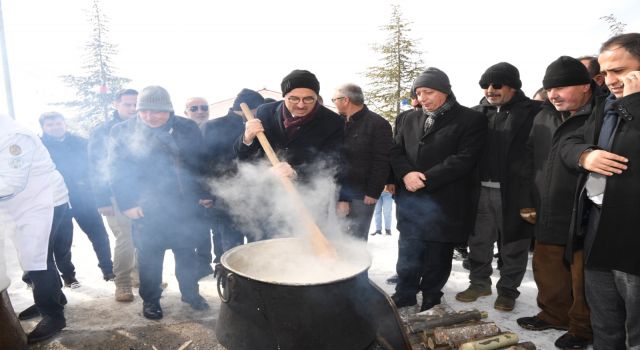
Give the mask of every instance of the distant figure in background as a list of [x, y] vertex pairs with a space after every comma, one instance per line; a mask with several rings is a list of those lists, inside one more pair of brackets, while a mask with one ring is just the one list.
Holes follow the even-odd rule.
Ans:
[[532, 100], [544, 102], [545, 101], [548, 99], [547, 92], [544, 88], [545, 87], [541, 87], [535, 92], [532, 98]]
[[136, 103], [138, 92], [133, 89], [121, 89], [115, 95], [112, 104], [114, 109], [111, 119], [105, 121], [94, 128], [91, 133], [88, 145], [90, 164], [90, 176], [94, 193], [94, 197], [99, 211], [107, 220], [109, 227], [115, 238], [115, 244], [113, 258], [113, 271], [115, 275], [115, 300], [121, 302], [131, 302], [134, 298], [132, 286], [139, 282], [136, 266], [134, 246], [132, 239], [132, 224], [130, 219], [121, 213], [120, 209], [113, 195], [110, 183], [111, 177], [108, 167], [109, 150], [108, 145], [108, 137], [113, 126], [136, 116]]
[[608, 95], [609, 91], [605, 83], [605, 76], [601, 71], [597, 56], [582, 56], [576, 59], [581, 62], [587, 69], [589, 73], [590, 78], [595, 82], [597, 88], [596, 91], [596, 95]]
[[[235, 143], [244, 131], [244, 125], [243, 114], [239, 104], [246, 103], [255, 115], [257, 108], [265, 101], [259, 93], [249, 89], [242, 89], [236, 97], [231, 108], [225, 116], [208, 121], [201, 126], [203, 137], [204, 165], [206, 181], [215, 183], [211, 187], [215, 205], [209, 210], [212, 221], [215, 259], [213, 263], [219, 263], [221, 256], [225, 251], [244, 243], [245, 234], [234, 220], [227, 202], [215, 193], [218, 189], [225, 187], [225, 183], [239, 181], [236, 177], [238, 171], [237, 160], [234, 149]], [[211, 249], [211, 239], [208, 234], [206, 240], [198, 246], [198, 256], [201, 263], [210, 264], [212, 260]]]
[[354, 84], [345, 84], [335, 90], [332, 100], [340, 115], [344, 116], [345, 126], [344, 155], [345, 173], [345, 180], [341, 190], [341, 196], [343, 200], [338, 203], [338, 213], [345, 217], [346, 225], [346, 231], [352, 236], [366, 241], [376, 203], [385, 186], [390, 170], [389, 160], [392, 143], [392, 131], [389, 122], [377, 114], [369, 110], [364, 103], [364, 95], [361, 88]]
[[[28, 343], [34, 343], [50, 338], [67, 326], [64, 314], [64, 306], [67, 301], [61, 289], [62, 284], [54, 263], [53, 248], [55, 237], [61, 221], [68, 209], [68, 193], [63, 178], [56, 169], [46, 149], [37, 136], [19, 125], [8, 116], [0, 114], [0, 211], [6, 213], [15, 225], [15, 231], [11, 238], [16, 249], [19, 262], [32, 284], [33, 297], [35, 304], [19, 314], [18, 318], [22, 320], [42, 316], [41, 320], [28, 335]], [[10, 224], [3, 221], [1, 225]]]
[[148, 86], [138, 95], [137, 106], [138, 116], [116, 125], [111, 129], [109, 164], [114, 195], [123, 213], [133, 220], [133, 238], [138, 258], [140, 281], [139, 293], [143, 301], [143, 317], [150, 319], [159, 319], [164, 316], [160, 304], [163, 263], [166, 250], [171, 249], [175, 259], [175, 271], [183, 301], [196, 310], [208, 309], [208, 305], [199, 292], [197, 273], [194, 268], [197, 264], [195, 248], [200, 241], [202, 232], [196, 229], [195, 223], [199, 220], [199, 206], [211, 206], [211, 200], [202, 200], [208, 195], [199, 181], [201, 175], [200, 154], [202, 150], [202, 138], [199, 128], [194, 121], [175, 115], [168, 91], [159, 86]]
[[373, 216], [375, 224], [375, 231], [371, 235], [382, 235], [382, 221], [384, 217], [384, 229], [386, 235], [391, 235], [392, 213], [393, 199], [393, 195], [395, 191], [395, 184], [387, 184], [381, 194], [379, 199], [376, 204]]
[[209, 105], [206, 99], [199, 97], [192, 97], [187, 100], [184, 113], [190, 119], [196, 122], [200, 128], [209, 118]]
[[[113, 266], [109, 238], [101, 217], [97, 209], [90, 181], [88, 148], [86, 139], [71, 133], [67, 131], [66, 122], [63, 115], [57, 112], [47, 112], [40, 116], [39, 121], [43, 132], [42, 141], [49, 153], [57, 169], [62, 175], [68, 188], [71, 208], [70, 213], [91, 242], [98, 260], [98, 265], [101, 270], [104, 280], [109, 281], [114, 280]], [[64, 272], [62, 278], [67, 286], [77, 282], [74, 274], [66, 276]], [[69, 243], [70, 248], [73, 235], [73, 226], [70, 226]]]

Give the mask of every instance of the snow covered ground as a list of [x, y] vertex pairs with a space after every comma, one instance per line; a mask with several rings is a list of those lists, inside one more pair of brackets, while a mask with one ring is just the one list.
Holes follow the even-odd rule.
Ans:
[[[63, 289], [69, 301], [65, 311], [68, 325], [60, 337], [64, 337], [66, 333], [74, 333], [121, 329], [124, 337], [127, 329], [161, 324], [169, 326], [197, 320], [206, 324], [214, 324], [220, 304], [213, 278], [209, 276], [200, 282], [201, 293], [210, 304], [212, 310], [195, 312], [187, 305], [181, 302], [173, 267], [173, 257], [169, 250], [165, 257], [164, 279], [168, 284], [161, 301], [164, 311], [164, 317], [160, 322], [147, 320], [141, 316], [141, 299], [137, 296], [133, 303], [118, 303], [113, 298], [115, 287], [113, 282], [105, 282], [97, 265], [97, 259], [85, 234], [76, 227], [72, 252], [80, 287], [76, 289]], [[444, 301], [456, 311], [473, 308], [487, 311], [489, 315], [488, 320], [494, 321], [503, 331], [513, 331], [520, 336], [521, 341], [532, 341], [541, 349], [555, 350], [553, 343], [563, 332], [552, 330], [537, 332], [521, 329], [516, 322], [516, 318], [535, 315], [538, 311], [535, 299], [537, 291], [532, 275], [530, 261], [524, 280], [520, 289], [521, 295], [513, 312], [503, 312], [492, 309], [496, 294], [481, 298], [476, 303], [462, 303], [455, 300], [455, 294], [468, 286], [468, 272], [462, 268], [462, 261], [454, 260], [452, 274], [444, 290]], [[386, 278], [394, 274], [397, 254], [397, 242], [398, 234], [394, 228], [392, 236], [381, 235], [369, 236], [368, 249], [372, 257], [372, 264], [368, 276], [388, 293], [392, 295], [394, 287], [385, 283]], [[8, 273], [12, 281], [9, 292], [15, 311], [19, 311], [33, 304], [31, 292], [20, 279], [21, 273], [13, 247], [7, 242], [6, 253]], [[44, 349], [68, 349], [53, 342], [47, 347], [37, 347]], [[22, 326], [28, 331], [35, 325], [36, 321], [25, 321]], [[82, 349], [98, 348], [91, 345], [91, 339], [88, 339]], [[495, 286], [499, 271], [494, 271], [493, 280]]]

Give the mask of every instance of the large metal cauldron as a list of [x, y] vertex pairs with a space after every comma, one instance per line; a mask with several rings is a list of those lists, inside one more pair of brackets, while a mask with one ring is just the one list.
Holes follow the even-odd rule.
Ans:
[[[293, 350], [318, 350], [322, 349], [341, 350], [360, 350], [366, 348], [375, 341], [375, 327], [368, 311], [365, 296], [369, 287], [367, 272], [370, 265], [369, 255], [355, 257], [356, 263], [338, 267], [333, 266], [318, 273], [315, 262], [322, 265], [322, 258], [314, 258], [312, 249], [306, 240], [295, 238], [283, 238], [256, 242], [234, 248], [223, 255], [221, 261], [223, 269], [218, 279], [218, 292], [222, 301], [216, 331], [218, 342], [230, 350], [253, 350], [270, 349]], [[299, 276], [291, 276], [288, 264], [296, 264], [307, 272]], [[341, 257], [354, 254], [337, 248]]]

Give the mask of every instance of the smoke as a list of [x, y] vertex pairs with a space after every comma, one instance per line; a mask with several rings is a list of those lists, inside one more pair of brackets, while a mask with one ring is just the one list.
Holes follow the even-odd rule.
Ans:
[[[271, 238], [291, 237], [306, 234], [308, 230], [304, 223], [299, 205], [294, 202], [291, 195], [287, 193], [280, 180], [266, 161], [257, 163], [240, 163], [236, 177], [223, 179], [211, 179], [209, 183], [212, 192], [217, 197], [223, 200], [237, 227], [249, 237], [256, 240]], [[326, 236], [341, 236], [341, 223], [334, 213], [337, 199], [337, 187], [334, 179], [335, 169], [327, 167], [322, 164], [316, 164], [311, 172], [312, 176], [301, 181], [293, 181], [295, 186], [304, 204]]]

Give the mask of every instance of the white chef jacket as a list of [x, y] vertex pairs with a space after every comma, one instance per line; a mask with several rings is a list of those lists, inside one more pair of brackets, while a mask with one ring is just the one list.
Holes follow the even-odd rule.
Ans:
[[52, 224], [54, 207], [68, 202], [68, 192], [62, 177], [55, 167], [47, 150], [37, 136], [5, 115], [0, 115], [0, 210], [4, 210], [9, 218], [15, 223], [15, 230], [9, 234], [16, 248], [19, 261], [24, 271], [35, 271], [46, 270], [46, 261], [48, 249], [48, 242]]

